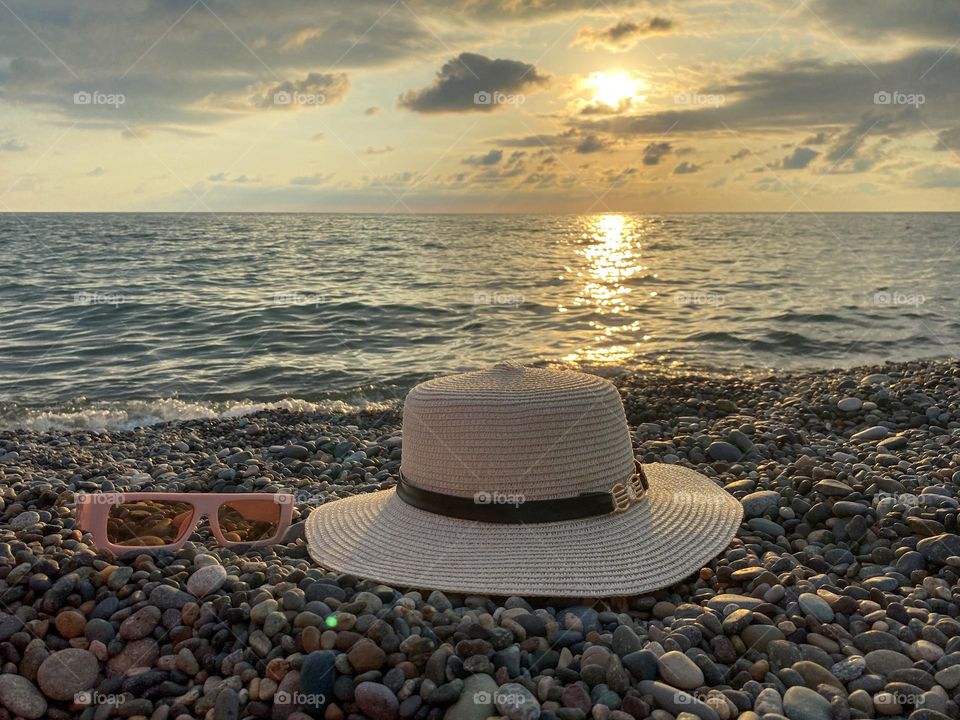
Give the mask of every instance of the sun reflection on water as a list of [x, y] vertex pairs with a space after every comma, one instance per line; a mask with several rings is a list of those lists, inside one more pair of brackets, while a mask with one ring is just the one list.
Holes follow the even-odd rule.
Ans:
[[605, 214], [588, 219], [583, 238], [583, 243], [576, 253], [582, 261], [578, 267], [567, 268], [567, 277], [576, 278], [579, 286], [570, 306], [558, 305], [559, 312], [567, 312], [574, 307], [593, 311], [589, 324], [594, 332], [591, 343], [564, 357], [565, 361], [593, 364], [622, 362], [635, 355], [640, 342], [625, 344], [624, 340], [636, 338], [640, 330], [640, 321], [630, 318], [635, 306], [629, 281], [636, 274], [646, 269], [641, 263], [640, 228], [635, 220], [625, 215]]

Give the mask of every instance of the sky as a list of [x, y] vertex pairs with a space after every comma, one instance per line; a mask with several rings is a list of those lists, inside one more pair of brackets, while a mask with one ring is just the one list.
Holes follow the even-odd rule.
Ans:
[[959, 211], [960, 199], [960, 3], [937, 0], [593, 0], [469, 0], [460, 4], [435, 0], [87, 0], [0, 0], [0, 211], [163, 211], [474, 212]]

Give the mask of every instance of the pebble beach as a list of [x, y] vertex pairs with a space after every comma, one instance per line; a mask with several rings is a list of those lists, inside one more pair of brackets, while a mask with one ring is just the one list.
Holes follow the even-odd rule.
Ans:
[[[861, 718], [940, 720], [960, 717], [960, 537], [957, 532], [960, 443], [960, 363], [917, 361], [851, 369], [736, 375], [626, 371], [611, 378], [621, 391], [639, 459], [693, 466], [742, 502], [745, 518], [733, 542], [718, 558], [678, 585], [648, 595], [616, 599], [459, 596], [420, 588], [391, 587], [319, 568], [307, 555], [302, 520], [315, 505], [394, 486], [402, 453], [401, 417], [397, 410], [336, 416], [276, 409], [247, 416], [161, 424], [124, 432], [0, 430], [0, 719], [237, 720], [241, 718], [395, 720], [644, 720], [842, 720]], [[283, 544], [240, 552], [219, 547], [202, 526], [181, 551], [112, 558], [100, 554], [76, 524], [74, 501], [78, 492], [119, 491], [293, 492], [295, 520]]]

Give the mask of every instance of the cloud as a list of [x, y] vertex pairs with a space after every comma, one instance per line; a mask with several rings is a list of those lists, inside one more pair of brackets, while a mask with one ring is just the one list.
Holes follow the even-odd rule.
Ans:
[[960, 34], [960, 6], [955, 2], [940, 0], [814, 0], [811, 8], [831, 29], [867, 42], [882, 43], [892, 36], [953, 42]]
[[260, 108], [290, 110], [333, 104], [343, 99], [349, 88], [349, 81], [345, 73], [320, 73], [312, 72], [299, 81], [285, 81], [256, 88], [250, 100], [254, 106]]
[[362, 154], [367, 155], [378, 155], [390, 153], [394, 151], [393, 147], [389, 145], [379, 147], [371, 146], [366, 147], [362, 152]]
[[[796, 130], [808, 133], [858, 125], [867, 114], [872, 117], [889, 116], [897, 119], [898, 124], [877, 125], [870, 134], [901, 132], [904, 127], [924, 132], [924, 123], [935, 130], [956, 126], [956, 109], [960, 103], [960, 53], [920, 49], [898, 58], [870, 63], [869, 68], [857, 61], [792, 60], [745, 72], [705, 90], [707, 94], [723, 95], [726, 101], [722, 105], [663, 110], [601, 118], [584, 118], [577, 123], [583, 132], [607, 132], [619, 135], [649, 135], [654, 133], [761, 132]], [[876, 93], [896, 91], [904, 95], [920, 93], [926, 98], [921, 110], [908, 104], [876, 104]]]
[[693, 174], [699, 172], [703, 169], [703, 166], [683, 161], [674, 169], [673, 174]]
[[941, 131], [937, 136], [937, 140], [933, 148], [936, 151], [947, 151], [960, 152], [960, 127], [955, 127]]
[[400, 107], [420, 113], [464, 112], [476, 111], [488, 112], [510, 102], [522, 102], [522, 91], [547, 85], [548, 77], [538, 72], [532, 64], [506, 59], [491, 59], [482, 55], [466, 52], [444, 63], [432, 84], [421, 89], [407, 91], [400, 96], [398, 103]]
[[621, 20], [610, 26], [599, 29], [588, 27], [583, 27], [579, 29], [570, 47], [580, 46], [590, 51], [599, 47], [615, 52], [621, 52], [631, 49], [645, 36], [666, 33], [674, 27], [673, 20], [656, 16], [642, 22]]
[[575, 149], [577, 153], [586, 154], [602, 151], [606, 148], [606, 144], [599, 138], [596, 135], [590, 134], [585, 136], [577, 145]]
[[726, 163], [731, 163], [750, 156], [753, 154], [752, 151], [746, 148], [742, 148], [727, 158]]
[[90, 177], [98, 177], [103, 176], [107, 172], [100, 166], [98, 166], [93, 169], [87, 172], [86, 175]]
[[643, 155], [643, 164], [650, 166], [657, 165], [672, 149], [671, 143], [666, 142], [651, 142], [644, 148]]
[[298, 176], [291, 179], [289, 184], [300, 186], [319, 186], [327, 183], [334, 177], [333, 173], [324, 174], [322, 173], [317, 173], [307, 176]]
[[14, 138], [1, 142], [0, 145], [0, 151], [11, 152], [21, 152], [27, 150], [29, 146], [26, 144]]
[[910, 184], [915, 187], [927, 189], [940, 188], [960, 188], [960, 167], [936, 165], [923, 167], [914, 171], [910, 177]]
[[500, 162], [503, 157], [503, 151], [498, 149], [494, 149], [483, 155], [477, 156], [471, 156], [464, 158], [461, 162], [468, 165], [478, 165], [487, 166], [494, 165]]
[[364, 111], [364, 115], [368, 116], [372, 116], [378, 114], [381, 109], [379, 106], [369, 106]]
[[777, 163], [773, 163], [769, 167], [776, 169], [792, 170], [805, 169], [820, 153], [810, 148], [804, 147], [796, 147], [792, 154], [785, 157]]

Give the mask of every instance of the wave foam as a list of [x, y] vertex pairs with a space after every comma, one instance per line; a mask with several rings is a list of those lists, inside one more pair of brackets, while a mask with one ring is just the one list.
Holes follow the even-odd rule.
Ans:
[[263, 411], [282, 410], [293, 412], [337, 415], [361, 412], [379, 412], [394, 408], [394, 403], [359, 399], [353, 402], [341, 400], [323, 400], [314, 402], [297, 398], [289, 398], [267, 402], [240, 401], [207, 404], [185, 401], [175, 398], [165, 398], [160, 400], [94, 403], [86, 407], [38, 410], [20, 408], [12, 412], [0, 412], [0, 429], [23, 429], [41, 432], [62, 431], [124, 431], [169, 422], [178, 422], [201, 419], [234, 418], [250, 415]]

